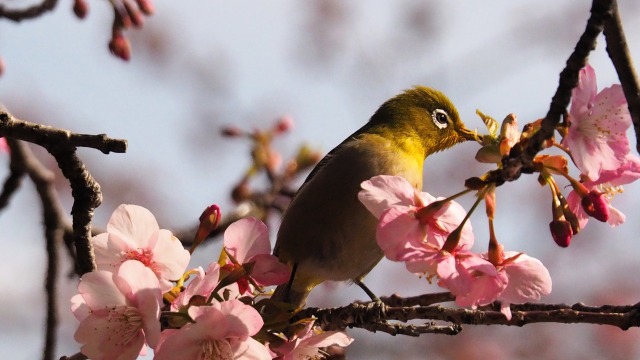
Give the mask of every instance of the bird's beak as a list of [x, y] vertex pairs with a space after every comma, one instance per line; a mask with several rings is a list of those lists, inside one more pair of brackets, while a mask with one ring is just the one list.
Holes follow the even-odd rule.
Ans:
[[468, 141], [475, 141], [479, 142], [480, 138], [475, 130], [473, 131], [470, 130], [465, 127], [463, 127], [457, 130], [458, 134], [464, 139]]

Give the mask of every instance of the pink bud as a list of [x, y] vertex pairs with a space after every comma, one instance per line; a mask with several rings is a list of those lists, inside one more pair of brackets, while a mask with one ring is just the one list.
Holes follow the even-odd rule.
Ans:
[[215, 229], [218, 225], [220, 221], [221, 217], [221, 210], [219, 206], [215, 204], [212, 204], [204, 210], [199, 218], [200, 224], [207, 223], [211, 230]]
[[553, 220], [549, 225], [552, 236], [557, 245], [564, 248], [569, 247], [573, 234], [570, 223], [564, 220]]
[[88, 12], [89, 8], [87, 2], [84, 0], [75, 0], [74, 3], [73, 10], [76, 16], [80, 19], [84, 19], [86, 16]]
[[245, 135], [244, 131], [234, 126], [228, 126], [223, 128], [222, 128], [221, 132], [222, 136], [229, 137], [239, 137]]
[[152, 15], [155, 11], [154, 6], [151, 0], [136, 0], [138, 6], [143, 13], [148, 16]]
[[144, 19], [141, 12], [134, 5], [131, 1], [125, 1], [124, 3], [124, 7], [133, 25], [137, 28], [141, 28], [144, 24]]
[[2, 76], [4, 74], [5, 66], [4, 60], [1, 56], [0, 59], [0, 76]]
[[218, 205], [214, 204], [206, 208], [203, 212], [199, 218], [200, 223], [194, 238], [190, 251], [191, 254], [198, 245], [208, 237], [210, 233], [218, 227], [221, 217], [221, 211]]
[[282, 116], [278, 121], [275, 126], [274, 131], [279, 134], [281, 134], [291, 130], [294, 124], [293, 119], [289, 116]]
[[131, 53], [130, 44], [128, 40], [121, 32], [114, 32], [111, 40], [109, 43], [109, 48], [111, 53], [123, 60], [128, 61], [130, 58]]
[[606, 222], [609, 218], [609, 212], [608, 203], [606, 199], [603, 194], [595, 190], [591, 190], [587, 195], [583, 197], [581, 202], [583, 208], [588, 215], [602, 222]]

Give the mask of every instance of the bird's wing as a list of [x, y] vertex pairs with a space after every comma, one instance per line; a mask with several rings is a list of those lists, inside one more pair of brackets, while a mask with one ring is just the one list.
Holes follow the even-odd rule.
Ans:
[[370, 121], [369, 121], [359, 129], [344, 140], [325, 155], [312, 170], [307, 177], [304, 182], [297, 191], [298, 192], [331, 160], [335, 152], [337, 151], [345, 145], [350, 143], [356, 140], [359, 135], [368, 131], [372, 125]]

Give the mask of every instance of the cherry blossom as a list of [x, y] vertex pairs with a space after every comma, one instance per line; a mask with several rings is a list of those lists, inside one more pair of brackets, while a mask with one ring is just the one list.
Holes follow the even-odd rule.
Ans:
[[[224, 245], [228, 252], [239, 265], [250, 265], [243, 267], [258, 286], [262, 286], [277, 285], [285, 283], [289, 278], [290, 271], [288, 266], [280, 262], [277, 257], [271, 255], [271, 245], [269, 240], [268, 229], [266, 225], [258, 219], [252, 218], [245, 218], [235, 222], [228, 227], [224, 234]], [[227, 266], [235, 266], [232, 260], [228, 259]], [[249, 290], [245, 288], [240, 291], [245, 292]]]
[[[630, 183], [640, 178], [640, 157], [633, 154], [628, 154], [624, 159], [619, 167], [613, 170], [603, 170], [598, 179], [593, 181], [589, 180], [584, 182], [583, 184], [591, 194], [601, 194], [604, 201], [606, 202], [608, 214], [606, 222], [612, 226], [616, 226], [622, 224], [625, 220], [625, 215], [617, 209], [613, 207], [610, 203], [614, 196], [622, 192], [622, 185]], [[580, 195], [574, 190], [568, 195], [567, 200], [569, 207], [576, 215], [578, 219], [580, 228], [584, 228], [588, 222], [589, 216], [583, 207], [584, 202]]]
[[321, 349], [330, 346], [337, 345], [335, 346], [345, 347], [349, 345], [353, 342], [353, 338], [342, 332], [336, 331], [328, 331], [324, 332], [313, 326], [315, 320], [311, 320], [296, 334], [288, 341], [277, 346], [271, 346], [271, 348], [277, 355], [276, 359], [283, 360], [312, 359], [317, 359], [321, 358], [325, 355]]
[[512, 303], [517, 304], [538, 301], [542, 296], [550, 294], [552, 289], [552, 281], [548, 271], [541, 261], [525, 254], [512, 251], [506, 251], [503, 256], [507, 260], [503, 261], [501, 270], [506, 273], [509, 280], [507, 286], [504, 290], [498, 297], [501, 302], [501, 310], [509, 320], [511, 318], [511, 312], [509, 306]]
[[579, 72], [579, 84], [573, 91], [570, 113], [568, 133], [561, 143], [570, 149], [575, 165], [591, 180], [598, 179], [602, 171], [614, 170], [620, 167], [629, 151], [629, 141], [626, 135], [627, 130], [631, 124], [631, 119], [627, 105], [627, 101], [623, 93], [621, 86], [616, 84], [597, 93], [595, 70], [588, 64]]
[[2, 152], [9, 153], [10, 151], [10, 149], [7, 143], [6, 138], [2, 137], [0, 137], [0, 153]]
[[271, 359], [271, 355], [265, 346], [252, 338], [261, 328], [264, 323], [259, 313], [252, 307], [234, 299], [220, 303], [215, 302], [208, 306], [193, 306], [189, 308], [188, 313], [195, 322], [186, 324], [181, 329], [168, 329], [163, 331], [155, 355], [156, 360], [172, 359], [179, 360], [206, 359]]
[[[380, 219], [376, 233], [377, 242], [383, 251], [386, 257], [393, 261], [405, 261], [409, 267], [416, 271], [420, 269], [428, 273], [435, 273], [438, 254], [442, 249], [449, 235], [458, 228], [466, 214], [463, 208], [453, 200], [439, 204], [433, 204], [440, 200], [425, 192], [416, 191], [403, 177], [382, 175], [374, 177], [362, 183], [363, 190], [359, 194], [360, 201], [376, 216]], [[473, 235], [471, 226], [467, 221], [462, 229], [456, 243], [450, 251], [468, 249], [473, 245]], [[430, 204], [438, 206], [429, 208]]]
[[113, 213], [107, 225], [107, 232], [96, 236], [92, 238], [96, 255], [96, 260], [99, 270], [115, 271], [122, 263], [128, 260], [136, 260], [148, 267], [156, 274], [160, 283], [160, 287], [163, 292], [170, 290], [173, 286], [172, 282], [180, 278], [188, 265], [190, 258], [189, 252], [183, 248], [181, 243], [169, 230], [159, 229], [158, 223], [150, 211], [141, 206], [131, 205], [120, 205]]
[[[374, 177], [361, 183], [362, 190], [357, 194], [360, 201], [372, 214], [378, 218], [388, 209], [392, 206], [414, 206], [419, 200], [420, 193], [404, 178], [399, 176], [379, 175]], [[420, 202], [419, 205], [424, 205]]]
[[[500, 245], [499, 249], [501, 262], [495, 266], [487, 261], [491, 268], [480, 262], [476, 262], [476, 266], [463, 266], [459, 272], [465, 279], [454, 285], [465, 284], [463, 288], [457, 286], [449, 287], [450, 283], [446, 279], [441, 281], [456, 297], [456, 304], [472, 308], [489, 304], [497, 300], [501, 301], [501, 311], [508, 319], [512, 319], [509, 304], [537, 301], [544, 295], [548, 295], [551, 291], [552, 282], [548, 270], [539, 260], [522, 253], [512, 251], [504, 252]], [[483, 254], [484, 259], [489, 259], [488, 254]]]
[[78, 287], [78, 294], [71, 298], [72, 312], [81, 322], [75, 334], [75, 340], [82, 344], [81, 352], [92, 359], [136, 359], [138, 355], [146, 353], [145, 342], [154, 349], [158, 343], [160, 334], [159, 316], [162, 297], [157, 277], [151, 270], [137, 261], [125, 261], [118, 269], [116, 273], [105, 271], [97, 271], [84, 274]]
[[216, 262], [210, 264], [206, 272], [200, 267], [190, 271], [196, 275], [189, 283], [171, 303], [171, 310], [177, 311], [188, 305], [191, 299], [195, 296], [201, 296], [206, 301], [210, 295], [219, 283], [220, 267]]

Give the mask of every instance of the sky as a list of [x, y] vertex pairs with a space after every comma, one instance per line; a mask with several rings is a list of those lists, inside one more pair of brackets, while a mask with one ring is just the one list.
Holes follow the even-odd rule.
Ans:
[[[219, 127], [230, 124], [248, 129], [269, 127], [279, 116], [288, 115], [296, 121], [294, 130], [274, 143], [286, 159], [303, 141], [325, 153], [366, 122], [382, 102], [417, 83], [441, 89], [453, 100], [468, 127], [483, 130], [476, 108], [499, 119], [516, 112], [521, 125], [544, 116], [558, 81], [557, 77], [583, 29], [591, 3], [583, 0], [568, 4], [547, 0], [540, 1], [446, 2], [409, 0], [395, 1], [236, 1], [232, 2], [187, 0], [178, 2], [156, 2], [156, 14], [148, 19], [143, 29], [128, 32], [134, 50], [129, 64], [110, 56], [107, 49], [112, 15], [107, 2], [90, 2], [89, 16], [83, 20], [75, 19], [68, 1], [36, 20], [18, 23], [0, 20], [0, 53], [7, 67], [0, 81], [0, 101], [19, 118], [90, 134], [103, 133], [128, 140], [128, 153], [104, 155], [91, 149], [80, 149], [80, 156], [103, 187], [105, 202], [96, 211], [95, 224], [103, 226], [117, 205], [124, 202], [146, 206], [158, 217], [161, 227], [178, 230], [194, 223], [204, 206], [219, 202], [224, 213], [233, 207], [228, 193], [249, 163], [247, 142], [219, 137]], [[634, 183], [614, 203], [629, 216], [626, 224], [616, 229], [595, 223], [576, 238], [571, 248], [559, 251], [546, 231], [550, 219], [548, 190], [538, 187], [536, 179], [530, 176], [499, 189], [497, 223], [500, 240], [510, 248], [538, 257], [550, 268], [555, 286], [549, 302], [577, 302], [597, 289], [638, 288], [637, 278], [623, 275], [637, 273], [635, 244], [638, 224], [633, 213], [640, 190]], [[43, 276], [45, 259], [39, 206], [33, 186], [27, 182], [0, 216], [0, 252], [7, 254], [2, 262], [0, 284], [12, 292], [1, 299], [0, 328], [0, 351], [15, 353], [14, 359], [29, 359], [40, 356], [44, 313]], [[425, 190], [441, 197], [457, 192], [466, 178], [490, 169], [472, 160], [478, 145], [466, 144], [428, 159], [425, 166]], [[368, 276], [368, 287], [389, 293], [416, 294], [436, 289], [404, 272], [401, 265], [384, 261]], [[363, 358], [387, 353], [392, 340], [410, 350], [425, 351], [415, 344], [423, 339], [391, 339], [386, 335], [353, 331], [352, 358]], [[66, 305], [77, 283], [60, 280], [61, 326], [58, 355], [75, 353], [79, 346], [72, 340], [75, 322]], [[631, 0], [619, 0], [632, 58], [640, 59], [640, 7]], [[363, 296], [356, 287], [339, 286], [312, 294], [310, 303], [340, 306]], [[602, 37], [590, 60], [597, 73], [600, 88], [617, 82], [615, 71], [608, 59]], [[487, 236], [485, 221], [479, 213], [472, 218], [480, 251]], [[193, 265], [204, 265], [217, 258], [215, 243], [194, 258]], [[590, 343], [591, 329], [575, 326], [579, 343]], [[0, 178], [7, 175], [8, 157], [0, 158]], [[71, 201], [61, 180], [62, 201], [69, 210]], [[506, 329], [516, 338], [534, 329]], [[563, 349], [569, 359], [581, 354]], [[43, 162], [52, 166], [50, 157], [42, 155]], [[469, 335], [485, 339], [475, 329]], [[460, 201], [468, 208], [474, 199]], [[5, 1], [13, 6], [21, 1]]]

